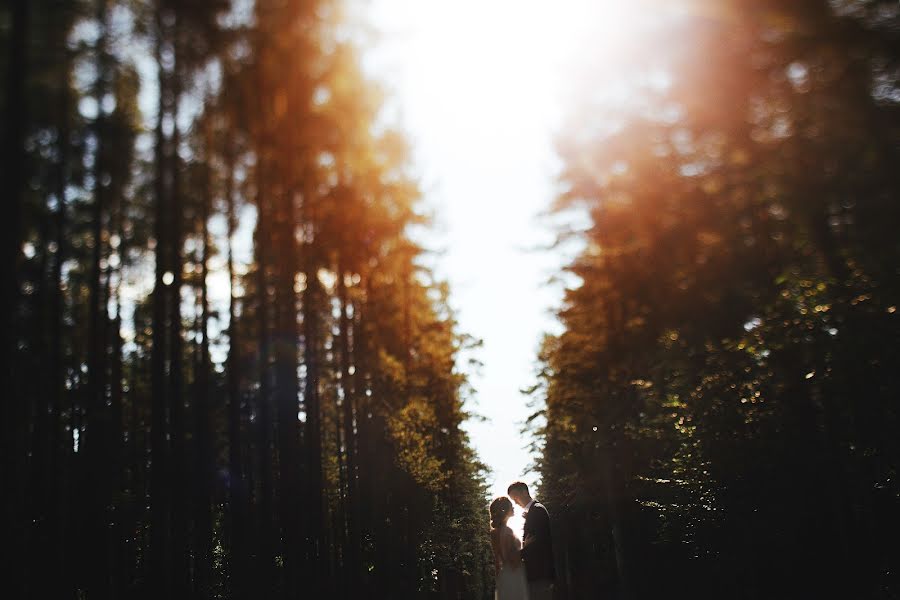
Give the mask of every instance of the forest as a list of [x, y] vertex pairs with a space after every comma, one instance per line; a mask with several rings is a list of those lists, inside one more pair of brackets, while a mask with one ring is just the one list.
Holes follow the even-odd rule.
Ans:
[[404, 137], [377, 122], [380, 92], [363, 74], [338, 2], [189, 0], [19, 0], [3, 5], [4, 137], [3, 314], [3, 536], [4, 598], [327, 598], [482, 597], [490, 587], [484, 471], [461, 428], [468, 383], [456, 366], [457, 354], [478, 341], [459, 332], [447, 300], [449, 289], [419, 264], [423, 250], [407, 235], [411, 227], [426, 225]]
[[[554, 211], [582, 210], [590, 216], [585, 231], [561, 231], [584, 245], [567, 269], [572, 284], [558, 313], [565, 331], [545, 338], [534, 395], [547, 401], [533, 423], [541, 438], [542, 498], [554, 515], [561, 598], [900, 598], [900, 352], [900, 86], [900, 8], [895, 1], [723, 0], [714, 3], [679, 1], [646, 28], [614, 67], [590, 65], [558, 143], [564, 165]], [[628, 80], [629, 96], [604, 88], [613, 68]]]
[[[430, 251], [413, 232], [431, 227], [408, 136], [382, 118], [387, 91], [365, 71], [360, 25], [341, 0], [8, 0], [0, 10], [3, 213], [0, 306], [0, 474], [3, 598], [18, 599], [495, 598], [487, 512], [490, 472], [466, 431], [474, 389], [466, 362], [482, 344], [477, 331], [462, 331], [449, 284], [423, 261]], [[536, 450], [537, 495], [551, 513], [558, 599], [900, 599], [900, 6], [893, 0], [637, 0], [645, 17], [614, 62], [585, 50], [557, 132], [558, 196], [547, 199], [548, 228], [580, 249], [558, 278], [567, 286], [555, 314], [561, 329], [542, 337], [532, 383], [520, 401], [534, 410], [524, 427]]]

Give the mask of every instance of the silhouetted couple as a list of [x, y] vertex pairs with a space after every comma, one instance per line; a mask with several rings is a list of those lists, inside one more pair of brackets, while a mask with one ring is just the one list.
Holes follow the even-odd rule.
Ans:
[[[532, 498], [525, 483], [515, 482], [508, 487], [508, 496], [495, 497], [490, 506], [491, 528], [491, 542], [495, 564], [496, 582], [495, 600], [551, 600], [553, 595], [553, 585], [555, 573], [549, 514], [546, 507]], [[521, 541], [507, 524], [513, 513], [513, 501], [524, 509], [525, 521]]]

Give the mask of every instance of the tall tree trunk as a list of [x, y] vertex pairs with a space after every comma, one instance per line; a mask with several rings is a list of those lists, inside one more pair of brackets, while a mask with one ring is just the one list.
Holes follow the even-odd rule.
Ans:
[[333, 416], [333, 433], [335, 441], [335, 452], [338, 465], [337, 498], [336, 506], [331, 512], [331, 524], [327, 534], [327, 542], [330, 548], [328, 568], [328, 580], [333, 584], [334, 588], [327, 591], [332, 596], [347, 597], [348, 582], [346, 577], [335, 578], [335, 573], [346, 573], [347, 540], [346, 521], [346, 482], [345, 461], [342, 449], [343, 442], [340, 404], [336, 394]]
[[337, 281], [340, 305], [340, 335], [341, 377], [344, 442], [346, 457], [346, 497], [345, 506], [347, 542], [344, 554], [344, 573], [349, 597], [358, 596], [359, 560], [358, 505], [355, 415], [355, 389], [353, 377], [350, 350], [350, 319], [344, 265], [338, 264]]
[[310, 543], [310, 562], [315, 571], [313, 575], [313, 589], [318, 592], [321, 588], [321, 571], [326, 553], [323, 524], [325, 515], [323, 493], [321, 404], [319, 394], [319, 318], [318, 307], [320, 289], [316, 269], [311, 258], [311, 249], [307, 249], [306, 266], [306, 287], [303, 294], [304, 360], [306, 371], [304, 398], [306, 413], [305, 435], [306, 449], [306, 464], [308, 475], [307, 488], [309, 501], [307, 505]]
[[631, 582], [629, 575], [629, 563], [627, 553], [622, 511], [621, 485], [617, 476], [612, 444], [607, 444], [598, 449], [598, 460], [601, 466], [601, 475], [606, 491], [606, 498], [609, 509], [610, 531], [613, 543], [616, 568], [619, 586], [619, 597], [625, 600], [632, 598]]
[[116, 272], [116, 282], [114, 293], [109, 291], [113, 268], [112, 255], [108, 256], [107, 297], [115, 297], [115, 316], [109, 331], [110, 359], [110, 403], [112, 424], [110, 442], [110, 492], [118, 499], [113, 517], [109, 548], [111, 553], [110, 569], [112, 590], [111, 594], [113, 598], [129, 597], [134, 579], [137, 560], [136, 541], [134, 533], [139, 526], [135, 508], [138, 503], [135, 487], [134, 471], [137, 467], [132, 451], [137, 431], [125, 416], [126, 387], [124, 365], [124, 341], [122, 335], [122, 291], [129, 248], [125, 222], [127, 210], [126, 197], [118, 196], [111, 208], [111, 229], [115, 234], [118, 241], [114, 249], [119, 259]]
[[[631, 573], [630, 555], [625, 527], [625, 516], [622, 509], [625, 504], [624, 497], [624, 484], [619, 476], [615, 440], [610, 438], [616, 433], [610, 426], [605, 427], [606, 437], [597, 449], [597, 461], [600, 466], [600, 477], [606, 492], [606, 498], [609, 511], [610, 533], [613, 543], [616, 569], [618, 580], [619, 597], [623, 600], [630, 600], [633, 596]], [[625, 318], [624, 300], [610, 296], [605, 303], [606, 321], [610, 330], [608, 343], [611, 352], [615, 353], [622, 339]]]
[[[130, 427], [129, 445], [127, 449], [131, 468], [131, 485], [132, 499], [129, 505], [128, 523], [132, 526], [132, 547], [131, 552], [134, 557], [130, 570], [131, 574], [128, 587], [130, 597], [140, 598], [155, 586], [145, 581], [140, 568], [145, 565], [150, 555], [148, 524], [152, 506], [148, 501], [151, 497], [149, 491], [148, 445], [149, 433], [146, 421], [143, 417], [144, 402], [138, 402], [139, 394], [134, 394], [128, 404], [129, 411], [128, 420]], [[136, 560], [139, 553], [141, 560]]]
[[2, 522], [5, 545], [12, 549], [8, 563], [9, 572], [7, 593], [13, 598], [19, 598], [22, 592], [21, 561], [20, 554], [14, 549], [23, 547], [24, 533], [21, 512], [23, 504], [24, 433], [26, 429], [23, 425], [26, 415], [20, 393], [16, 367], [17, 314], [19, 291], [18, 269], [21, 245], [22, 222], [26, 188], [26, 157], [24, 145], [27, 119], [25, 96], [25, 83], [27, 68], [27, 31], [29, 23], [29, 0], [13, 0], [10, 4], [11, 20], [10, 24], [6, 89], [3, 174], [3, 191], [7, 198], [2, 227], [3, 254], [0, 258], [0, 317], [3, 321], [0, 327], [0, 366], [5, 399], [2, 440], [2, 468], [0, 478], [8, 492], [3, 495]]
[[211, 498], [213, 490], [213, 466], [210, 418], [210, 368], [208, 330], [209, 326], [209, 304], [207, 282], [210, 239], [208, 229], [209, 214], [212, 200], [211, 147], [212, 143], [207, 124], [206, 145], [207, 150], [205, 186], [201, 209], [201, 238], [202, 247], [200, 292], [201, 296], [200, 355], [194, 406], [196, 441], [194, 452], [196, 457], [195, 540], [194, 544], [195, 562], [196, 597], [202, 600], [211, 597], [212, 569], [212, 527]]
[[173, 127], [171, 147], [168, 157], [171, 181], [171, 202], [168, 216], [171, 234], [170, 245], [172, 284], [169, 288], [170, 317], [168, 322], [170, 351], [169, 361], [171, 434], [172, 440], [172, 468], [170, 472], [170, 486], [174, 493], [172, 500], [172, 574], [173, 594], [174, 598], [188, 598], [190, 594], [190, 559], [189, 528], [190, 488], [188, 479], [187, 438], [187, 428], [184, 392], [184, 349], [181, 294], [184, 276], [183, 261], [183, 203], [181, 185], [181, 164], [179, 156], [181, 133], [178, 122], [182, 85], [182, 59], [183, 43], [179, 20], [176, 13], [172, 34], [174, 58], [172, 77], [172, 117]]
[[66, 494], [63, 489], [64, 474], [62, 470], [62, 431], [61, 414], [65, 396], [65, 376], [63, 328], [65, 303], [63, 287], [63, 266], [66, 259], [67, 239], [66, 235], [67, 221], [66, 190], [68, 186], [68, 168], [70, 144], [70, 55], [65, 49], [61, 66], [55, 191], [57, 202], [55, 214], [55, 235], [56, 251], [53, 263], [49, 342], [50, 348], [49, 367], [52, 380], [50, 402], [50, 414], [51, 428], [49, 434], [50, 460], [50, 484], [49, 493], [52, 504], [48, 517], [51, 543], [49, 560], [52, 568], [58, 575], [51, 580], [52, 597], [63, 598], [66, 584], [71, 583], [66, 575], [69, 569], [66, 558], [66, 540], [64, 515]]
[[108, 14], [106, 0], [97, 0], [96, 20], [100, 29], [96, 50], [96, 76], [93, 93], [97, 106], [97, 116], [94, 123], [94, 137], [92, 231], [93, 241], [89, 290], [90, 348], [88, 356], [88, 371], [87, 434], [84, 439], [87, 465], [87, 476], [81, 483], [86, 505], [85, 531], [82, 536], [88, 546], [90, 559], [84, 563], [87, 588], [91, 596], [97, 598], [109, 597], [108, 549], [107, 545], [108, 533], [106, 509], [109, 488], [108, 465], [110, 418], [107, 409], [107, 326], [106, 289], [103, 284], [104, 233], [108, 199], [106, 190], [109, 174], [106, 169], [107, 137], [107, 119], [102, 107], [107, 90], [106, 80], [110, 68], [107, 55], [108, 33]]
[[228, 230], [227, 239], [227, 264], [229, 283], [228, 329], [229, 347], [226, 372], [228, 404], [229, 470], [228, 487], [229, 497], [230, 569], [233, 597], [242, 600], [248, 597], [247, 581], [248, 571], [246, 562], [248, 557], [246, 526], [248, 514], [247, 505], [247, 488], [241, 460], [241, 400], [240, 377], [241, 361], [235, 295], [235, 275], [233, 241], [237, 225], [234, 196], [234, 150], [231, 140], [226, 137], [225, 146], [226, 174], [225, 191]]
[[[49, 467], [51, 449], [49, 445], [50, 431], [54, 424], [50, 416], [52, 401], [52, 378], [40, 378], [36, 369], [29, 377], [33, 388], [29, 410], [29, 420], [32, 424], [32, 431], [28, 446], [29, 464], [27, 468], [27, 496], [29, 500], [27, 517], [29, 525], [26, 535], [25, 553], [28, 558], [25, 580], [32, 585], [26, 593], [39, 595], [48, 593], [47, 581], [43, 578], [36, 577], [36, 569], [50, 553], [48, 522], [53, 502], [49, 493], [51, 473]], [[53, 281], [50, 274], [51, 219], [42, 213], [39, 218], [39, 262], [36, 291], [32, 296], [36, 314], [40, 316], [30, 328], [34, 330], [34, 362], [38, 364], [51, 361], [50, 332]]]
[[365, 580], [366, 585], [374, 586], [378, 594], [385, 595], [384, 576], [387, 565], [385, 553], [386, 541], [385, 513], [381, 509], [384, 484], [384, 471], [378, 451], [378, 420], [372, 410], [370, 376], [371, 364], [369, 358], [371, 350], [367, 335], [366, 303], [373, 297], [370, 282], [367, 277], [363, 283], [365, 300], [354, 312], [354, 341], [351, 350], [355, 367], [354, 387], [357, 397], [359, 418], [357, 423], [359, 456], [358, 475], [359, 501], [357, 505], [360, 516], [360, 531], [365, 531], [367, 536], [374, 540], [374, 553], [363, 559], [374, 567], [374, 578], [370, 573]]
[[[112, 489], [120, 499], [117, 505], [110, 533], [110, 559], [109, 564], [111, 589], [111, 596], [115, 598], [127, 596], [129, 574], [133, 556], [131, 552], [132, 545], [129, 541], [129, 527], [135, 524], [125, 521], [130, 513], [126, 497], [126, 481], [124, 476], [127, 465], [127, 446], [124, 440], [123, 432], [125, 427], [124, 417], [123, 358], [123, 342], [121, 332], [122, 323], [121, 314], [121, 273], [115, 292], [115, 301], [116, 311], [111, 330], [111, 358], [110, 375], [111, 419], [112, 423], [109, 466], [110, 464]], [[117, 226], [116, 231], [121, 232], [121, 228]]]
[[264, 595], [272, 590], [276, 575], [274, 570], [275, 540], [273, 520], [274, 512], [274, 477], [271, 434], [273, 430], [272, 419], [269, 363], [270, 359], [268, 256], [269, 245], [269, 214], [266, 209], [267, 199], [265, 193], [267, 182], [263, 152], [259, 151], [257, 170], [257, 226], [255, 247], [257, 275], [257, 310], [259, 349], [259, 392], [257, 398], [258, 417], [256, 430], [257, 448], [260, 472], [260, 498], [257, 513], [260, 525], [258, 543], [259, 577], [254, 586], [247, 583], [247, 591], [253, 586]]
[[167, 289], [170, 265], [170, 236], [168, 215], [170, 208], [167, 177], [166, 138], [163, 127], [168, 109], [169, 80], [164, 67], [163, 55], [166, 43], [163, 8], [159, 5], [156, 10], [156, 31], [155, 58], [158, 70], [158, 111], [155, 129], [155, 179], [154, 183], [155, 209], [154, 227], [156, 264], [152, 306], [151, 392], [152, 396], [151, 430], [150, 503], [150, 546], [147, 578], [151, 598], [171, 598], [171, 583], [167, 557], [170, 553], [170, 529], [171, 499], [169, 491], [169, 432], [168, 428], [169, 394], [166, 366], [168, 355], [168, 319], [170, 295]]
[[276, 214], [274, 225], [277, 231], [276, 246], [284, 255], [275, 268], [276, 335], [275, 340], [275, 371], [276, 381], [275, 400], [278, 412], [278, 438], [280, 477], [281, 481], [280, 511], [284, 545], [284, 567], [286, 597], [290, 599], [298, 598], [300, 594], [300, 576], [304, 568], [303, 543], [299, 508], [301, 499], [299, 469], [301, 464], [298, 420], [299, 400], [297, 340], [297, 305], [294, 287], [296, 256], [296, 243], [294, 233], [293, 197], [282, 190], [281, 214]]

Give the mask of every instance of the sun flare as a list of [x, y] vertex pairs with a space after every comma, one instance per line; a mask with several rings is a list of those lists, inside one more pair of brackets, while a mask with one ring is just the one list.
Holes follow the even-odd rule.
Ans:
[[395, 50], [407, 78], [406, 86], [416, 97], [416, 106], [441, 107], [448, 126], [486, 132], [499, 128], [509, 131], [531, 126], [552, 127], [567, 86], [567, 79], [574, 76], [571, 66], [579, 52], [602, 53], [609, 60], [616, 60], [614, 49], [617, 41], [628, 35], [639, 15], [635, 4], [593, 0], [561, 0], [552, 4], [509, 0], [461, 0], [454, 2], [427, 0], [382, 0], [376, 4], [376, 23], [381, 23], [387, 44], [398, 44]]
[[365, 15], [380, 34], [366, 62], [369, 72], [387, 85], [389, 102], [385, 120], [409, 132], [418, 171], [427, 190], [427, 200], [450, 235], [428, 241], [431, 246], [452, 248], [436, 267], [454, 283], [456, 301], [461, 308], [460, 323], [466, 331], [480, 331], [489, 342], [479, 357], [493, 367], [472, 378], [480, 398], [478, 410], [491, 421], [468, 425], [474, 442], [493, 468], [492, 495], [505, 494], [509, 481], [522, 478], [537, 482], [522, 470], [531, 461], [527, 452], [512, 451], [519, 436], [517, 423], [528, 415], [517, 409], [520, 388], [527, 383], [537, 331], [552, 330], [556, 322], [538, 309], [497, 305], [484, 299], [506, 295], [541, 296], [540, 307], [557, 304], [559, 289], [544, 285], [545, 274], [562, 268], [562, 255], [542, 258], [519, 250], [524, 240], [543, 240], [548, 235], [535, 218], [552, 196], [558, 160], [554, 152], [554, 137], [561, 126], [572, 94], [583, 78], [583, 58], [616, 66], [624, 43], [634, 38], [644, 17], [644, 0], [625, 3], [602, 0], [560, 0], [553, 2], [498, 0], [375, 0], [366, 4]]

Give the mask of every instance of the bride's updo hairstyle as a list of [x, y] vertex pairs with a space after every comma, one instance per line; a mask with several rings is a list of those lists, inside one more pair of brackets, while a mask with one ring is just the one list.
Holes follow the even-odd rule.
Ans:
[[509, 498], [505, 496], [499, 496], [492, 501], [489, 509], [491, 520], [490, 519], [491, 528], [496, 529], [502, 526], [505, 522], [508, 516], [512, 516], [513, 507]]

